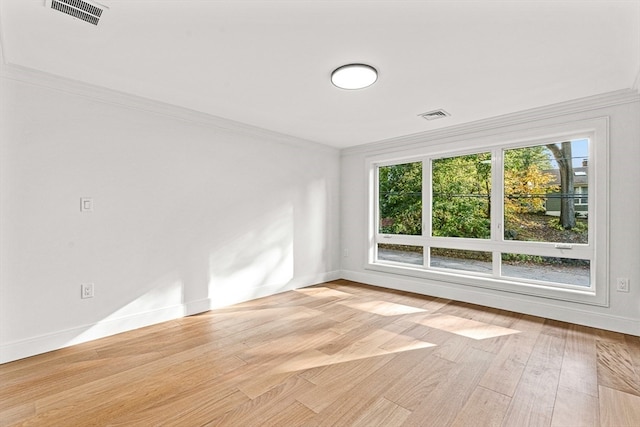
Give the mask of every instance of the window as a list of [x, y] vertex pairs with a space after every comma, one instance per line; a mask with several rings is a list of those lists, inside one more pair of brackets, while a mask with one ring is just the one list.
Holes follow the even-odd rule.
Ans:
[[432, 200], [431, 221], [432, 236], [486, 239], [490, 238], [491, 198], [491, 153], [480, 153], [460, 156], [436, 159], [432, 159], [431, 188]]
[[606, 176], [606, 136], [602, 125], [599, 129], [546, 138], [523, 139], [518, 142], [494, 143], [485, 149], [446, 153], [426, 153], [398, 161], [379, 161], [374, 158], [369, 161], [372, 181], [372, 208], [369, 268], [390, 272], [439, 279], [456, 283], [603, 305], [607, 302], [606, 222], [600, 221], [601, 229], [595, 230], [596, 218], [606, 218], [606, 185], [599, 185], [595, 174]]
[[[582, 201], [582, 187], [576, 187], [577, 173], [581, 173], [581, 183], [588, 184], [586, 172], [582, 170], [578, 171], [579, 166], [589, 158], [589, 139], [581, 139], [503, 150], [504, 156], [503, 176], [504, 188], [504, 238], [508, 240], [588, 244], [588, 222], [580, 217], [576, 208]], [[588, 213], [587, 207], [583, 212]]]
[[378, 225], [379, 233], [413, 235], [421, 235], [422, 225], [422, 162], [414, 162], [387, 166], [382, 166], [378, 168], [379, 176], [379, 196], [378, 203], [380, 220]]

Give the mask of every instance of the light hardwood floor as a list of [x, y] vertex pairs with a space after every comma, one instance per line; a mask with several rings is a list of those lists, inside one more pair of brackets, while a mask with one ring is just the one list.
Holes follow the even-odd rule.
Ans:
[[218, 426], [635, 426], [640, 426], [640, 338], [474, 305], [367, 286], [340, 280], [160, 324], [0, 366], [0, 424], [47, 426]]

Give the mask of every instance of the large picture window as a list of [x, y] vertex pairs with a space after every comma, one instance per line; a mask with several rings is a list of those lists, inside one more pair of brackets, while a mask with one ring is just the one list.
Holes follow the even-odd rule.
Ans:
[[[580, 132], [566, 136], [495, 145], [483, 150], [418, 155], [401, 161], [370, 162], [373, 194], [372, 238], [369, 265], [400, 274], [421, 275], [467, 284], [605, 305], [607, 299], [602, 290], [606, 276], [606, 230], [595, 230], [596, 218], [606, 217], [606, 186], [597, 183], [596, 174], [606, 175], [606, 144], [602, 140], [596, 141], [596, 132]], [[606, 222], [597, 222], [603, 228]]]

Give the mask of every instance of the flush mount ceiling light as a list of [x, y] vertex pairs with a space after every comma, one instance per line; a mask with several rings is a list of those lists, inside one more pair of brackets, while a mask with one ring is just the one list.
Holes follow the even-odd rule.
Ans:
[[333, 71], [331, 75], [331, 80], [334, 85], [339, 88], [352, 90], [365, 88], [373, 84], [377, 79], [377, 70], [369, 65], [363, 64], [349, 64], [340, 67]]

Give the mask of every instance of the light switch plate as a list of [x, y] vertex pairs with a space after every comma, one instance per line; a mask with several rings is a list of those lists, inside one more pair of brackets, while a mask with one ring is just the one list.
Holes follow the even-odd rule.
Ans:
[[82, 197], [80, 200], [80, 211], [83, 212], [93, 212], [93, 199], [88, 197]]

